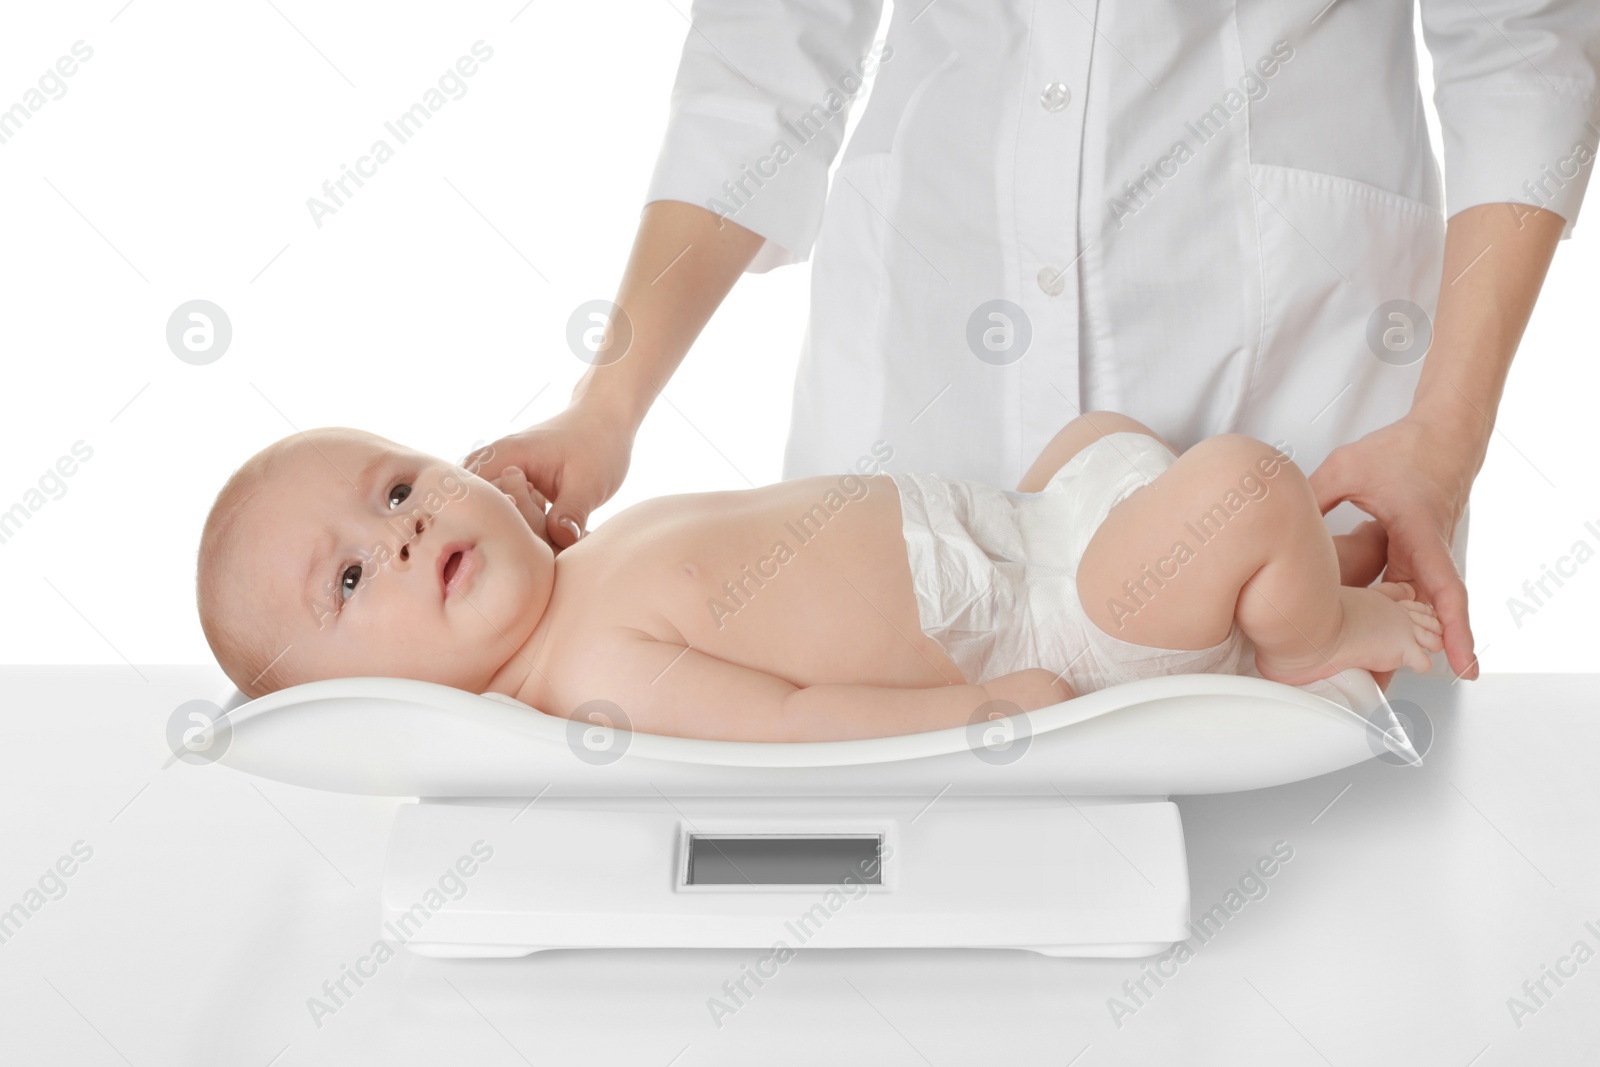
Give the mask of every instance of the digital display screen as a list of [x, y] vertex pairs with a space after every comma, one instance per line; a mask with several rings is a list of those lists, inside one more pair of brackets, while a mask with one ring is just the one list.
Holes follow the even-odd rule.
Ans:
[[882, 885], [881, 834], [861, 834], [809, 836], [781, 834], [755, 835], [690, 834], [685, 875], [686, 885], [828, 885], [840, 883]]

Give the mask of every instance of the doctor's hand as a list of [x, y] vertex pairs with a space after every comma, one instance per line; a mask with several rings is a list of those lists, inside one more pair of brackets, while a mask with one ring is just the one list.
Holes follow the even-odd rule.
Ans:
[[[1468, 613], [1467, 590], [1451, 554], [1452, 540], [1483, 457], [1476, 443], [1454, 439], [1428, 424], [1407, 416], [1334, 450], [1308, 478], [1323, 515], [1346, 499], [1376, 519], [1387, 534], [1386, 559], [1375, 555], [1363, 573], [1342, 574], [1343, 584], [1366, 586], [1382, 574], [1386, 582], [1411, 582], [1434, 608], [1443, 627], [1444, 648], [1451, 668], [1461, 677], [1477, 679], [1479, 675]], [[1386, 689], [1391, 672], [1376, 679]]]
[[528, 429], [500, 438], [468, 454], [461, 466], [494, 482], [509, 467], [519, 468], [534, 491], [550, 504], [543, 517], [547, 532], [543, 534], [558, 553], [578, 540], [592, 511], [613, 496], [628, 471], [634, 439], [634, 428], [624, 420], [609, 418], [601, 408], [575, 403], [557, 415]]

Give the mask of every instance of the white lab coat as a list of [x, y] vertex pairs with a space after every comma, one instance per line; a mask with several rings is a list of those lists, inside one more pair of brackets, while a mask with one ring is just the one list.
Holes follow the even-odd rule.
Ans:
[[[1410, 0], [1274, 0], [915, 0], [894, 6], [886, 38], [875, 43], [879, 0], [694, 0], [661, 152], [646, 197], [707, 205], [768, 239], [749, 269], [758, 272], [808, 258], [815, 243], [811, 304], [782, 475], [787, 478], [852, 470], [880, 439], [894, 450], [889, 467], [1014, 486], [1052, 434], [1082, 410], [1115, 409], [1144, 421], [1181, 451], [1209, 434], [1236, 431], [1284, 445], [1308, 475], [1334, 448], [1405, 414], [1422, 365], [1378, 358], [1366, 340], [1373, 313], [1389, 300], [1409, 300], [1432, 315], [1440, 287], [1445, 217], [1477, 203], [1537, 203], [1575, 223], [1597, 141], [1600, 4], [1593, 0], [1422, 0], [1424, 39], [1433, 59], [1445, 158], [1445, 193], [1425, 127]], [[1019, 359], [996, 332], [1000, 357], [980, 359], [968, 338], [976, 309], [998, 298], [1021, 307], [1032, 339]], [[870, 98], [829, 187], [828, 176], [863, 69], [872, 77]], [[1348, 502], [1328, 516], [1336, 533], [1364, 518]], [[1020, 322], [980, 318], [1015, 346]], [[1455, 547], [1464, 565], [1465, 521]]]

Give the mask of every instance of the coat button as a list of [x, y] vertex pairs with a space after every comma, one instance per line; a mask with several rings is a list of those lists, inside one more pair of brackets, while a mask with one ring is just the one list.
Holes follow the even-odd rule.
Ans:
[[1052, 267], [1046, 266], [1040, 270], [1037, 276], [1038, 283], [1042, 291], [1052, 297], [1060, 295], [1065, 290], [1065, 272]]
[[1041, 103], [1045, 110], [1052, 112], [1060, 111], [1067, 106], [1071, 98], [1070, 88], [1066, 84], [1059, 82], [1053, 82], [1046, 86], [1041, 95]]

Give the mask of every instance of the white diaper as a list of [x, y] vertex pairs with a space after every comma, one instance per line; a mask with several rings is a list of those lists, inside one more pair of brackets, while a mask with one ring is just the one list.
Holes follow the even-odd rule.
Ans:
[[1163, 649], [1130, 643], [1104, 632], [1085, 616], [1076, 589], [1077, 565], [1093, 534], [1115, 505], [1171, 465], [1176, 457], [1150, 435], [1117, 431], [1082, 449], [1036, 494], [932, 475], [890, 474], [900, 494], [903, 531], [923, 632], [937, 640], [971, 683], [980, 684], [1014, 671], [1042, 667], [1057, 671], [1078, 695], [1141, 678], [1183, 673], [1240, 673], [1244, 637], [1236, 622], [1222, 643], [1200, 650]]

